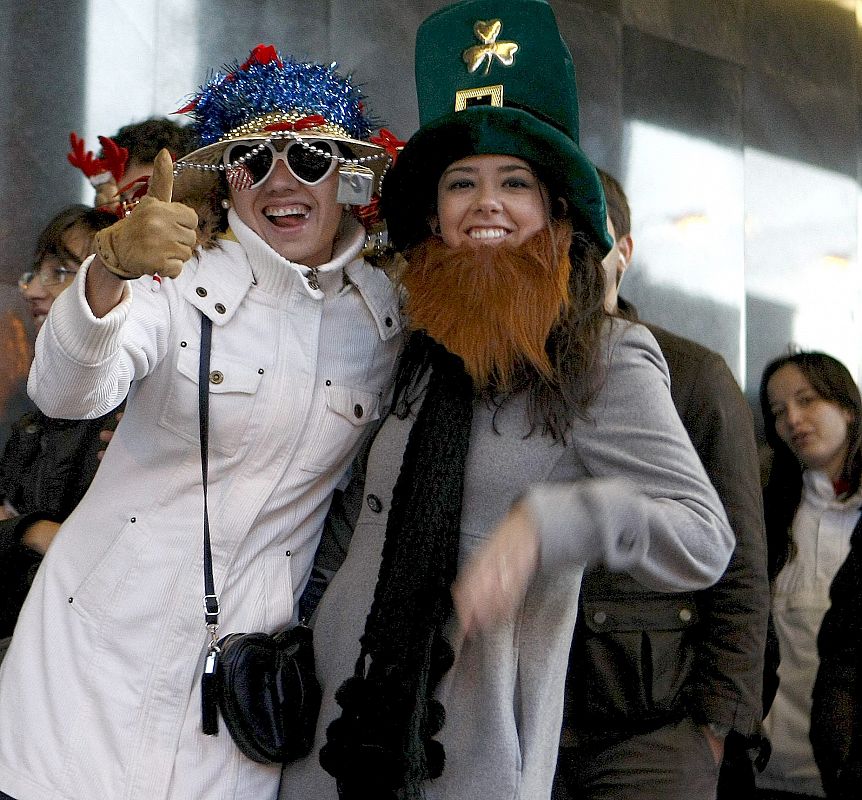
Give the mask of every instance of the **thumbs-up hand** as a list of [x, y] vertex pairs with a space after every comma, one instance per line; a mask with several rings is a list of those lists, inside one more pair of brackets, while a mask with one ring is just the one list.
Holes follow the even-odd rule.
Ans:
[[96, 251], [107, 269], [121, 278], [130, 279], [158, 272], [161, 276], [174, 278], [180, 274], [183, 265], [191, 256], [196, 245], [197, 215], [190, 207], [171, 201], [173, 185], [173, 163], [168, 151], [164, 148], [156, 157], [147, 195], [143, 198], [130, 215], [96, 234], [95, 241]]

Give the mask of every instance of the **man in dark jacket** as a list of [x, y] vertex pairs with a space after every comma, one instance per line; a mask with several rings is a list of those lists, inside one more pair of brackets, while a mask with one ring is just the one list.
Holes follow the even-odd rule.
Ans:
[[[569, 661], [566, 708], [554, 798], [665, 800], [713, 800], [723, 759], [721, 794], [741, 799], [740, 775], [753, 792], [753, 774], [745, 743], [760, 721], [764, 646], [769, 600], [758, 460], [750, 411], [734, 378], [721, 356], [691, 341], [650, 325], [670, 369], [672, 396], [683, 423], [723, 503], [738, 543], [725, 574], [713, 588], [698, 593], [663, 594], [646, 591], [630, 577], [596, 568], [584, 578], [578, 624]], [[619, 281], [630, 262], [633, 248], [627, 199], [617, 180], [599, 170], [608, 203], [608, 228], [616, 244], [605, 260], [608, 310], [637, 320], [635, 309], [617, 297]]]
[[850, 553], [833, 580], [830, 591], [831, 605], [823, 620], [818, 637], [818, 651], [820, 663], [814, 688], [810, 737], [826, 795], [831, 800], [858, 800], [862, 795], [862, 616], [862, 518], [852, 533]]
[[36, 570], [61, 522], [69, 515], [86, 492], [99, 464], [98, 454], [103, 445], [99, 437], [102, 430], [115, 424], [114, 413], [92, 420], [61, 420], [49, 418], [35, 409], [16, 421], [0, 462], [0, 502], [4, 505], [0, 518], [0, 637], [10, 636]]

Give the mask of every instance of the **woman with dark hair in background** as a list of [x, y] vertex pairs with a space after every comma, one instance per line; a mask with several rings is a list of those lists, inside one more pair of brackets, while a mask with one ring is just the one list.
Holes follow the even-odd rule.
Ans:
[[812, 708], [811, 695], [818, 667], [817, 636], [829, 603], [829, 587], [850, 552], [851, 535], [858, 537], [862, 505], [862, 433], [859, 426], [862, 407], [859, 390], [847, 369], [836, 359], [821, 352], [802, 352], [778, 358], [766, 366], [761, 383], [760, 396], [767, 440], [775, 453], [764, 495], [770, 573], [773, 589], [772, 611], [780, 650], [779, 685], [775, 700], [764, 722], [764, 732], [772, 743], [772, 755], [763, 773], [758, 776], [758, 796], [765, 798], [826, 797], [809, 738]]
[[[0, 626], [0, 659], [4, 653], [21, 607], [35, 573], [59, 526], [81, 499], [98, 468], [99, 434], [102, 428], [111, 424], [113, 412], [93, 420], [76, 421], [51, 419], [35, 408], [15, 422], [0, 463]], [[70, 286], [81, 262], [91, 250], [94, 233], [116, 221], [115, 215], [81, 205], [72, 205], [58, 212], [39, 234], [32, 268], [21, 276], [18, 283], [38, 334], [54, 300]]]

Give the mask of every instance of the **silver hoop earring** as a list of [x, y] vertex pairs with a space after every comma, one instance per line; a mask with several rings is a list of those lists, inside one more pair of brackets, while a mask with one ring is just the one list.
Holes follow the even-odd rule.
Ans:
[[226, 210], [230, 209], [231, 207], [231, 203], [229, 199], [225, 198], [223, 198], [220, 203], [221, 207]]

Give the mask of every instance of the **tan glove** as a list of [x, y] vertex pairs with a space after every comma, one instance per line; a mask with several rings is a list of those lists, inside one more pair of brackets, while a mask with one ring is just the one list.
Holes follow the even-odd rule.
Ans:
[[130, 215], [96, 234], [95, 241], [96, 251], [107, 269], [121, 278], [130, 279], [158, 272], [161, 276], [173, 278], [179, 276], [183, 265], [191, 256], [196, 245], [197, 215], [190, 207], [171, 201], [173, 182], [173, 163], [169, 152], [164, 148], [156, 157], [147, 195], [143, 198]]

